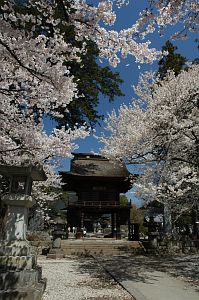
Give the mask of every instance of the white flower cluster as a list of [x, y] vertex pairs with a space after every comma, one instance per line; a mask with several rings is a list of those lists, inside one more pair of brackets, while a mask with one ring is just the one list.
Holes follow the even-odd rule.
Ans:
[[106, 156], [122, 160], [128, 163], [138, 163], [144, 166], [143, 173], [139, 185], [145, 195], [155, 196], [164, 201], [169, 199], [173, 203], [176, 210], [180, 205], [175, 205], [175, 201], [190, 207], [198, 202], [199, 182], [198, 165], [199, 117], [199, 109], [198, 105], [199, 97], [199, 65], [193, 65], [187, 71], [183, 71], [176, 77], [172, 72], [162, 81], [156, 80], [154, 75], [148, 72], [141, 77], [138, 85], [135, 89], [139, 99], [133, 99], [132, 105], [128, 107], [123, 105], [120, 109], [118, 114], [114, 111], [106, 121], [107, 129], [111, 134], [100, 138], [105, 145], [102, 153]]
[[[64, 35], [59, 28], [60, 20], [54, 17], [56, 6], [55, 2], [43, 1], [28, 1], [21, 4], [21, 10], [17, 9], [15, 1], [3, 1], [0, 7], [1, 11], [0, 20], [0, 129], [1, 133], [0, 138], [0, 158], [1, 164], [21, 165], [22, 164], [39, 164], [43, 165], [45, 169], [54, 163], [54, 167], [58, 159], [70, 156], [72, 151], [77, 147], [74, 142], [76, 138], [84, 138], [89, 134], [83, 126], [72, 130], [58, 129], [54, 129], [51, 134], [47, 134], [44, 130], [44, 120], [47, 115], [53, 116], [57, 113], [55, 109], [62, 106], [67, 111], [67, 106], [78, 94], [77, 88], [71, 75], [69, 70], [66, 66], [65, 61], [75, 60], [79, 61], [79, 54], [84, 51], [84, 47], [79, 49], [66, 42]], [[59, 185], [60, 179], [53, 173], [47, 172], [48, 178], [46, 184], [53, 186], [52, 181], [48, 180], [53, 177]], [[37, 13], [33, 15], [31, 12], [35, 9]], [[42, 189], [37, 189], [38, 192], [42, 193]], [[22, 12], [26, 5], [26, 11]], [[53, 33], [48, 32], [52, 29]], [[42, 22], [45, 17], [45, 23]]]
[[168, 25], [174, 25], [178, 23], [182, 23], [182, 27], [180, 32], [175, 32], [171, 37], [175, 39], [180, 38], [187, 36], [187, 32], [190, 31], [195, 32], [197, 29], [199, 21], [198, 16], [199, 9], [199, 5], [197, 0], [168, 0], [170, 1], [162, 0], [152, 0], [149, 7], [140, 14], [140, 19], [136, 22], [140, 25], [141, 37], [145, 37], [149, 33], [153, 32], [157, 26], [160, 33], [162, 34], [164, 28]]

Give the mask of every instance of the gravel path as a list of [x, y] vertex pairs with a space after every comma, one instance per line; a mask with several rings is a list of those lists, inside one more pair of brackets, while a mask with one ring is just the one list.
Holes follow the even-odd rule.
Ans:
[[133, 300], [134, 298], [112, 279], [112, 278], [96, 261], [91, 258], [71, 258], [52, 260], [48, 260], [40, 257], [38, 260], [38, 264], [42, 265], [42, 269], [43, 277], [47, 277], [47, 287], [42, 300], [89, 300], [94, 299], [99, 300], [103, 299], [114, 300]]
[[[83, 258], [79, 258], [69, 257], [64, 259], [50, 260], [46, 260], [45, 257], [39, 257], [38, 262], [42, 267], [43, 277], [47, 277], [47, 287], [42, 300], [90, 300], [94, 299], [99, 300], [105, 299], [110, 300], [134, 300], [134, 298], [125, 290], [106, 272], [104, 268], [107, 270], [125, 286], [123, 283], [127, 282], [142, 286], [141, 289], [143, 289], [143, 284], [147, 283], [152, 277], [156, 277], [160, 273], [165, 279], [174, 277], [180, 280], [185, 287], [191, 291], [199, 291], [199, 255], [167, 257], [125, 256], [99, 257], [95, 259], [87, 257]], [[148, 289], [155, 286], [151, 284], [147, 286]]]

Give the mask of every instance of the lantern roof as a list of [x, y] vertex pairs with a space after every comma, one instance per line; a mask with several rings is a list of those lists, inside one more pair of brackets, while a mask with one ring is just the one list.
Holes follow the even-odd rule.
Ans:
[[0, 174], [1, 174], [7, 177], [16, 176], [29, 176], [31, 177], [33, 181], [45, 181], [47, 178], [45, 173], [42, 167], [40, 166], [31, 166], [33, 165], [25, 166], [16, 166], [4, 165], [0, 165]]

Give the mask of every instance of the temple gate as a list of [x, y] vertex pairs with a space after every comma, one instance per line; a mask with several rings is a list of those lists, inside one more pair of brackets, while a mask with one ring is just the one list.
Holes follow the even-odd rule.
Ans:
[[70, 227], [85, 228], [92, 230], [93, 220], [104, 214], [111, 214], [111, 237], [118, 239], [120, 238], [120, 225], [124, 225], [128, 224], [130, 213], [131, 204], [120, 204], [120, 193], [125, 193], [132, 187], [132, 183], [136, 176], [131, 175], [123, 164], [117, 161], [112, 161], [99, 155], [95, 155], [90, 153], [73, 153], [74, 157], [71, 161], [70, 172], [61, 172], [64, 184], [63, 189], [67, 191], [75, 192], [77, 197], [68, 201], [67, 208], [67, 219]]

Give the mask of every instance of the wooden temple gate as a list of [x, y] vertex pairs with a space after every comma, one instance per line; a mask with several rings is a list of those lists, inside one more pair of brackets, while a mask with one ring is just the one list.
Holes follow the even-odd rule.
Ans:
[[[126, 193], [132, 186], [132, 180], [134, 177], [130, 174], [125, 166], [119, 162], [111, 161], [99, 155], [83, 153], [73, 153], [74, 157], [71, 162], [71, 167], [69, 172], [61, 172], [64, 184], [63, 189], [66, 191], [70, 191], [75, 192], [77, 196], [76, 200], [69, 200], [67, 206], [67, 220], [71, 227], [76, 227], [80, 228], [91, 226], [92, 220], [104, 214], [111, 214], [111, 237], [120, 238], [120, 225], [128, 224], [130, 216], [130, 212], [131, 204], [120, 204], [120, 193]], [[89, 224], [89, 218], [90, 219], [90, 226]]]

